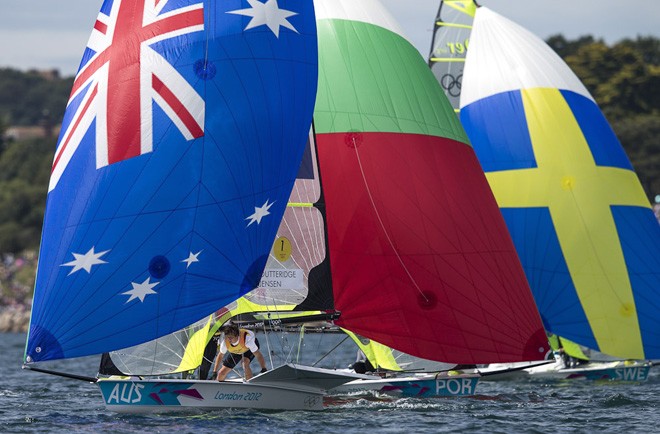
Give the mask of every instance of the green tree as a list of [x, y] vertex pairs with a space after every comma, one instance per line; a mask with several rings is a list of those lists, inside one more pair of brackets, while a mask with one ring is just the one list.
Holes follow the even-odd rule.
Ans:
[[589, 41], [583, 37], [580, 41], [564, 41], [558, 36], [554, 43], [567, 53], [565, 60], [591, 93], [612, 125], [635, 169], [646, 192], [650, 199], [660, 192], [659, 148], [660, 136], [658, 129], [660, 122], [660, 40], [653, 38], [626, 39], [610, 47], [600, 41]]
[[8, 68], [0, 68], [0, 118], [5, 118], [10, 125], [20, 125], [24, 126], [39, 125], [43, 120], [45, 115], [49, 116], [53, 121], [58, 122], [62, 119], [72, 84], [72, 78], [61, 78], [56, 71], [40, 72], [36, 71], [24, 72]]
[[54, 146], [54, 140], [31, 140], [10, 143], [0, 157], [0, 252], [18, 252], [28, 249], [36, 249], [39, 244], [45, 206], [45, 202]]
[[657, 51], [659, 46], [646, 39], [641, 39], [636, 42], [627, 40], [610, 47], [601, 42], [581, 45], [575, 52], [565, 58], [566, 62], [581, 80], [592, 94], [608, 118], [620, 118], [636, 114], [651, 113], [660, 110], [660, 68], [656, 65], [647, 62], [647, 59], [657, 59], [660, 55]]
[[656, 114], [644, 114], [630, 117], [626, 117], [612, 123], [612, 125], [628, 155], [651, 202], [656, 194], [660, 194], [660, 117]]
[[1, 155], [4, 149], [5, 141], [5, 133], [7, 129], [8, 125], [8, 123], [5, 117], [1, 116], [0, 117], [0, 155]]
[[592, 44], [596, 42], [602, 42], [602, 40], [597, 41], [591, 36], [584, 36], [572, 41], [567, 40], [563, 35], [552, 35], [545, 41], [560, 57], [565, 58], [576, 53], [582, 46]]

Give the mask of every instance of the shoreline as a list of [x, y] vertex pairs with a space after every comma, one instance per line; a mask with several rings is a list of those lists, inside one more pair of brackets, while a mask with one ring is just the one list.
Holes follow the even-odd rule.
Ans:
[[30, 315], [30, 310], [23, 306], [20, 305], [16, 306], [8, 306], [0, 307], [0, 332], [3, 333], [11, 332], [22, 333], [26, 333], [28, 330]]

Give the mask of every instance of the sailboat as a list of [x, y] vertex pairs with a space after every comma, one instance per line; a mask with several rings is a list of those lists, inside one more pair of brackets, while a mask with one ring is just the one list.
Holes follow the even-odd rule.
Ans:
[[434, 25], [431, 49], [428, 59], [428, 63], [455, 111], [459, 112], [460, 98], [462, 84], [463, 70], [468, 49], [472, 24], [477, 7], [477, 3], [473, 0], [445, 0], [440, 2]]
[[[313, 131], [310, 130], [296, 178], [273, 244], [260, 279], [255, 288], [238, 299], [219, 309], [209, 317], [172, 334], [132, 347], [110, 352], [108, 356], [114, 365], [122, 374], [144, 376], [191, 372], [199, 368], [204, 357], [213, 358], [215, 353], [204, 355], [206, 347], [223, 324], [230, 320], [244, 328], [249, 328], [258, 331], [273, 331], [284, 326], [303, 325], [311, 321], [330, 321], [339, 314], [334, 311], [332, 294], [328, 277], [325, 238], [325, 227], [321, 192]], [[207, 373], [200, 369], [193, 377], [206, 379]], [[287, 353], [278, 354], [277, 358], [287, 361]], [[149, 363], [144, 363], [148, 355], [154, 360]], [[109, 370], [103, 369], [101, 374], [110, 374]]]
[[476, 10], [465, 66], [460, 104], [460, 118], [483, 167], [514, 241], [547, 331], [562, 338], [622, 360], [617, 363], [567, 369], [559, 363], [551, 368], [529, 370], [529, 374], [568, 378], [605, 378], [644, 380], [651, 366], [645, 359], [656, 359], [660, 354], [660, 312], [656, 301], [660, 295], [657, 283], [660, 276], [660, 229], [639, 181], [617, 138], [589, 92], [557, 54], [534, 34], [485, 7]]
[[[377, 0], [316, 0], [319, 47], [319, 86], [314, 116], [318, 160], [326, 228], [327, 264], [334, 309], [342, 314], [333, 323], [356, 334], [412, 356], [457, 364], [536, 360], [548, 350], [545, 334], [514, 248], [480, 166], [455, 113], [421, 55], [405, 37], [398, 24]], [[421, 396], [441, 390], [443, 383], [433, 375], [402, 378], [399, 393]], [[393, 389], [390, 378], [358, 381], [357, 388]], [[475, 377], [458, 384], [466, 384], [465, 393], [474, 393]]]
[[[455, 114], [420, 54], [404, 36], [399, 26], [378, 1], [316, 0], [320, 72], [312, 135], [259, 287], [244, 297], [261, 305], [298, 303], [295, 311], [316, 310], [340, 314], [334, 324], [369, 340], [412, 356], [454, 365], [539, 359], [549, 350], [543, 328], [517, 256], [484, 175]], [[373, 390], [408, 396], [450, 396], [474, 394], [479, 375], [452, 375], [435, 373], [365, 378], [331, 389], [331, 393]]]
[[266, 3], [240, 0], [218, 2], [194, 0], [144, 1], [106, 0], [101, 8], [74, 81], [57, 146], [50, 180], [29, 332], [24, 357], [24, 368], [96, 382], [109, 409], [131, 412], [177, 410], [187, 407], [203, 408], [236, 407], [284, 409], [321, 409], [324, 390], [352, 378], [335, 373], [304, 370], [287, 365], [256, 377], [249, 382], [220, 382], [172, 379], [154, 380], [136, 378], [103, 380], [47, 370], [50, 361], [105, 353], [156, 339], [192, 324], [254, 289], [258, 285], [300, 165], [312, 120], [318, 74], [316, 25], [312, 0], [271, 0]]

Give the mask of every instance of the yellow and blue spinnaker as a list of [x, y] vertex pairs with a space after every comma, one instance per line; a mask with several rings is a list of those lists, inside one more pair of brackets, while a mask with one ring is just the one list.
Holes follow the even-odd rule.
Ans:
[[585, 346], [613, 356], [639, 359], [660, 357], [660, 228], [635, 172], [617, 138], [589, 92], [563, 61], [540, 39], [525, 29], [481, 6], [476, 13], [464, 75], [461, 99], [461, 119], [482, 165], [509, 228], [547, 330]]

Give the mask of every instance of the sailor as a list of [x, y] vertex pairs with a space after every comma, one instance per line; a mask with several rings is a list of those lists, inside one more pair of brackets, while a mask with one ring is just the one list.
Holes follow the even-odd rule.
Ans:
[[348, 366], [353, 369], [356, 373], [363, 374], [367, 372], [373, 372], [376, 370], [371, 363], [362, 350], [358, 349], [355, 363]]
[[[245, 374], [245, 379], [248, 380], [253, 376], [250, 366], [250, 362], [256, 357], [261, 367], [261, 374], [267, 371], [265, 360], [259, 349], [259, 343], [254, 332], [244, 329], [240, 329], [235, 325], [231, 324], [223, 327], [225, 338], [221, 342], [218, 356], [215, 362], [213, 372], [217, 372], [216, 377], [217, 381], [223, 381], [232, 369], [241, 361]], [[222, 367], [218, 372], [217, 368], [222, 358]]]

